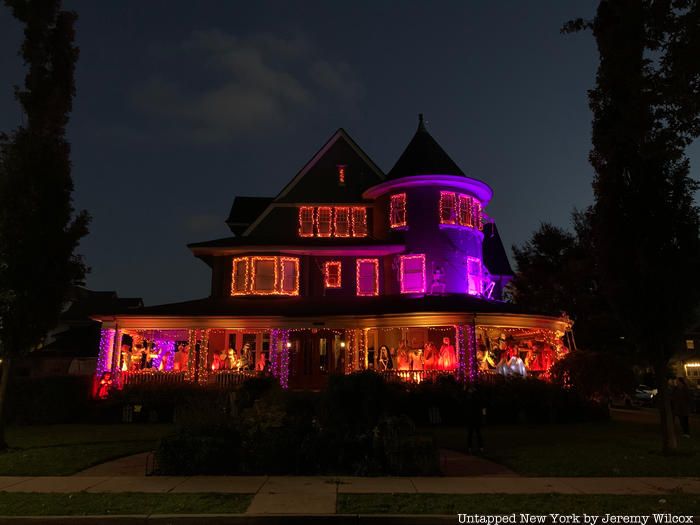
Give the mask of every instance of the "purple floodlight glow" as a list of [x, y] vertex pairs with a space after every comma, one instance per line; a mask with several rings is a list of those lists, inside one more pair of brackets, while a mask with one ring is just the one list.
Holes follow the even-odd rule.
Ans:
[[115, 334], [115, 329], [101, 329], [101, 334], [99, 346], [99, 352], [96, 367], [96, 374], [99, 379], [105, 372], [111, 371], [112, 365], [112, 358], [114, 350]]
[[280, 330], [281, 335], [280, 340], [281, 338], [280, 375], [280, 383], [283, 389], [288, 389], [289, 371], [289, 330], [285, 329]]
[[481, 181], [464, 176], [433, 174], [428, 175], [417, 175], [384, 182], [374, 186], [365, 191], [362, 196], [366, 199], [374, 199], [386, 193], [404, 188], [427, 186], [440, 186], [463, 191], [468, 194], [475, 196], [485, 207], [493, 196], [493, 191], [488, 185]]
[[465, 335], [467, 340], [467, 354], [469, 378], [469, 382], [475, 382], [478, 377], [478, 365], [476, 355], [476, 330], [474, 324], [466, 325]]

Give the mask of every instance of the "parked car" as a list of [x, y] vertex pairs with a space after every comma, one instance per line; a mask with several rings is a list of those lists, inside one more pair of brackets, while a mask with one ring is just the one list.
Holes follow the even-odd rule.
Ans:
[[635, 391], [634, 398], [641, 404], [649, 406], [654, 404], [655, 401], [658, 394], [658, 389], [650, 387], [646, 385], [638, 385]]

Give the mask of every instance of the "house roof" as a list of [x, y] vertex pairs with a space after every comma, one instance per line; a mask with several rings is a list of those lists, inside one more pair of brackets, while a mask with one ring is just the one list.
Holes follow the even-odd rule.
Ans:
[[220, 316], [243, 317], [266, 316], [288, 316], [292, 312], [295, 317], [358, 315], [380, 315], [410, 313], [438, 313], [447, 312], [532, 314], [551, 315], [551, 313], [528, 311], [510, 303], [491, 301], [463, 294], [446, 294], [448, 295], [415, 297], [391, 295], [357, 298], [350, 300], [344, 297], [262, 297], [258, 296], [240, 297], [213, 297], [183, 302], [144, 307], [136, 310], [93, 312], [96, 319], [110, 316], [129, 317], [197, 317]]
[[458, 175], [465, 176], [464, 173], [426, 129], [422, 113], [420, 114], [418, 128], [408, 145], [386, 177], [388, 180], [417, 175]]
[[514, 274], [497, 228], [495, 222], [484, 224], [483, 257], [484, 263], [491, 274], [505, 276], [513, 276]]
[[229, 215], [226, 222], [234, 234], [239, 235], [252, 223], [253, 223], [274, 199], [270, 197], [254, 197], [236, 196], [232, 204]]

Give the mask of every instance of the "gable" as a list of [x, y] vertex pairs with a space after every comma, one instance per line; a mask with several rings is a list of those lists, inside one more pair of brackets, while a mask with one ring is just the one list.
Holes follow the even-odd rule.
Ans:
[[[278, 203], [308, 203], [331, 202], [345, 203], [362, 201], [362, 194], [364, 190], [383, 181], [383, 173], [347, 134], [342, 128], [333, 135], [327, 143], [280, 193], [274, 201]], [[345, 185], [339, 185], [338, 166], [345, 165]]]
[[[295, 204], [344, 203], [358, 203], [363, 201], [362, 194], [366, 189], [383, 181], [385, 175], [343, 129], [339, 129], [283, 189], [256, 221], [247, 228], [243, 235], [247, 236], [255, 232], [256, 228], [277, 208]], [[344, 184], [340, 184], [338, 169], [340, 165], [344, 166]]]

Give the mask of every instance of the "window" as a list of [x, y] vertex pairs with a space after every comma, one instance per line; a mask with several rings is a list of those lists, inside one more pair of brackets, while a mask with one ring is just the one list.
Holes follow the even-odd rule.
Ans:
[[334, 211], [334, 229], [336, 237], [350, 237], [350, 207], [336, 207]]
[[390, 224], [391, 228], [401, 228], [407, 226], [406, 211], [406, 196], [405, 192], [400, 194], [392, 195], [390, 201]]
[[254, 256], [250, 257], [241, 257], [233, 259], [231, 295], [299, 295], [299, 259], [295, 257], [261, 256]]
[[253, 293], [262, 294], [270, 294], [275, 293], [277, 285], [277, 262], [275, 257], [252, 257], [252, 274], [251, 283]]
[[367, 237], [367, 211], [365, 207], [352, 207], [352, 237]]
[[457, 208], [456, 193], [443, 191], [440, 194], [440, 224], [456, 224], [457, 220]]
[[281, 280], [279, 289], [279, 293], [289, 295], [298, 295], [299, 285], [299, 259], [290, 257], [280, 257], [280, 270]]
[[366, 237], [368, 233], [367, 218], [367, 208], [363, 206], [321, 206], [317, 207], [309, 206], [300, 206], [299, 211], [299, 237], [320, 237], [324, 238], [335, 237]]
[[339, 165], [337, 166], [338, 176], [338, 183], [340, 186], [344, 186], [345, 184], [346, 165]]
[[359, 296], [374, 296], [379, 294], [379, 263], [378, 259], [356, 259], [356, 294]]
[[299, 235], [302, 237], [310, 237], [314, 235], [314, 207], [299, 207]]
[[474, 257], [467, 257], [467, 293], [470, 295], [482, 295], [482, 272], [481, 259]]
[[447, 225], [463, 226], [465, 227], [483, 229], [482, 220], [481, 204], [477, 199], [465, 194], [457, 194], [453, 192], [443, 191], [440, 194], [440, 224]]
[[340, 261], [325, 261], [324, 264], [324, 284], [326, 288], [341, 288], [342, 281], [341, 274], [342, 266]]
[[479, 230], [483, 230], [482, 215], [481, 209], [481, 205], [479, 201], [473, 198], [472, 203], [472, 226], [478, 228]]
[[249, 268], [249, 258], [235, 258], [233, 261], [232, 288], [232, 295], [239, 295], [247, 293], [249, 284], [248, 280]]
[[330, 207], [317, 207], [317, 237], [332, 237], [332, 215], [333, 209]]
[[401, 293], [425, 293], [425, 254], [418, 254], [416, 255], [404, 255], [400, 256], [400, 283]]
[[471, 227], [473, 226], [472, 215], [472, 199], [466, 195], [460, 194], [458, 198], [459, 212], [459, 224], [464, 226]]

